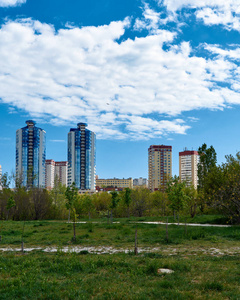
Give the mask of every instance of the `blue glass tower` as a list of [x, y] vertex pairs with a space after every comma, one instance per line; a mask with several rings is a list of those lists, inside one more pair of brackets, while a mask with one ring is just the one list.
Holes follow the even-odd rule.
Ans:
[[45, 170], [46, 148], [46, 132], [40, 128], [36, 127], [33, 120], [26, 121], [27, 126], [17, 130], [16, 133], [16, 178], [20, 181], [22, 185], [28, 188], [33, 186], [36, 187], [45, 187]]
[[71, 128], [68, 134], [68, 187], [75, 181], [76, 187], [80, 190], [95, 190], [96, 161], [96, 138], [95, 133], [87, 129], [86, 130], [87, 124], [85, 123], [78, 123], [76, 128]]

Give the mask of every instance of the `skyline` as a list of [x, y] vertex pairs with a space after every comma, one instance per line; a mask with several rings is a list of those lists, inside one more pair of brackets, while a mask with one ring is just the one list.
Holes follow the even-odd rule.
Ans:
[[89, 129], [96, 133], [97, 141], [96, 173], [102, 178], [121, 177], [128, 178], [147, 177], [147, 150], [150, 145], [171, 145], [173, 149], [173, 175], [178, 175], [178, 153], [186, 147], [190, 150], [196, 150], [204, 143], [215, 148], [218, 156], [218, 163], [225, 162], [224, 155], [240, 152], [240, 142], [238, 137], [239, 119], [240, 90], [239, 79], [240, 75], [239, 60], [240, 5], [233, 0], [226, 2], [219, 0], [194, 0], [194, 7], [191, 0], [135, 1], [114, 1], [92, 0], [87, 3], [80, 1], [42, 1], [38, 3], [32, 0], [0, 0], [0, 113], [1, 121], [0, 148], [0, 162], [3, 172], [11, 173], [15, 168], [15, 134], [17, 129], [23, 127], [26, 119], [32, 119], [47, 132], [47, 159], [52, 159], [56, 161], [67, 160], [67, 131], [78, 122], [88, 122]]

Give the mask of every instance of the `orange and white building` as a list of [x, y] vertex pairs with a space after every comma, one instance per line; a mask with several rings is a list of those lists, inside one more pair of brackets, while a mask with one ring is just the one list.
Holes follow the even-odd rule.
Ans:
[[192, 183], [196, 190], [198, 183], [198, 178], [197, 174], [198, 168], [199, 159], [199, 155], [197, 151], [192, 151], [186, 150], [182, 152], [179, 152], [179, 176], [181, 181], [185, 181], [188, 183]]
[[161, 187], [165, 186], [169, 178], [172, 177], [172, 146], [158, 145], [151, 145], [148, 150], [148, 186], [151, 191], [157, 190]]
[[46, 167], [46, 173], [45, 180], [46, 188], [50, 190], [51, 189], [54, 187], [54, 184], [56, 177], [58, 181], [59, 182], [63, 185], [67, 186], [67, 174], [68, 162], [66, 161], [55, 162], [54, 160], [50, 159], [45, 161]]

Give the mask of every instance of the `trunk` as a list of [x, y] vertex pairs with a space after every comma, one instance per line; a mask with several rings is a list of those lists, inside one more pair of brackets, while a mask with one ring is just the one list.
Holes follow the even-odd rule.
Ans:
[[185, 221], [185, 236], [187, 233], [187, 218]]
[[179, 215], [177, 216], [178, 218], [178, 227], [179, 225]]
[[21, 247], [21, 251], [24, 252], [24, 244], [23, 240], [25, 225], [25, 220], [23, 224], [22, 235]]
[[166, 240], [168, 244], [168, 218], [167, 216], [166, 229]]
[[73, 240], [76, 241], [76, 226], [75, 221], [74, 219], [73, 226], [73, 234], [74, 232]]
[[108, 225], [109, 223], [109, 209], [108, 211]]
[[111, 212], [111, 223], [113, 223], [113, 218], [112, 209]]
[[69, 207], [68, 220], [68, 224], [70, 221], [70, 209]]
[[135, 235], [135, 247], [134, 251], [135, 255], [138, 255], [138, 245], [137, 234], [137, 230], [136, 228]]
[[89, 211], [88, 216], [89, 214], [89, 221], [91, 219], [91, 215]]

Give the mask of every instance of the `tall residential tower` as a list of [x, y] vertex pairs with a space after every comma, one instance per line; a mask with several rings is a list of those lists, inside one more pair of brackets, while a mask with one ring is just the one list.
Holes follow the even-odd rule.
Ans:
[[87, 124], [83, 123], [78, 123], [76, 128], [71, 128], [68, 134], [68, 187], [75, 181], [76, 187], [80, 190], [95, 190], [96, 161], [96, 138], [95, 133], [87, 129], [86, 130]]
[[151, 191], [157, 190], [161, 187], [165, 187], [167, 182], [168, 178], [172, 177], [172, 146], [158, 145], [151, 145], [148, 150], [148, 175], [149, 177], [148, 182], [148, 186]]
[[190, 183], [192, 183], [194, 186], [196, 190], [198, 183], [198, 178], [197, 174], [198, 168], [199, 159], [199, 155], [197, 151], [192, 151], [186, 150], [182, 152], [179, 152], [179, 176], [181, 181], [185, 181], [189, 184]]
[[46, 147], [46, 132], [42, 129], [35, 126], [35, 122], [31, 120], [26, 121], [27, 126], [17, 130], [16, 133], [16, 176], [22, 185], [28, 187], [45, 187], [45, 169]]

